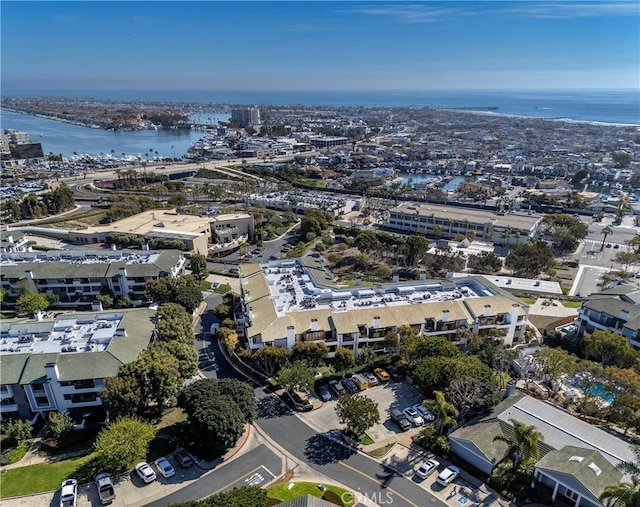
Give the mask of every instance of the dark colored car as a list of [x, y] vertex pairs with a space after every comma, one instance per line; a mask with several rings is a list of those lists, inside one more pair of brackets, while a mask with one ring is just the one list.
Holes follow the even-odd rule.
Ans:
[[186, 468], [191, 467], [194, 463], [194, 459], [185, 449], [181, 449], [175, 452], [175, 457], [181, 467]]
[[390, 365], [385, 368], [386, 370], [394, 381], [397, 381], [402, 380], [403, 376], [397, 367], [393, 366], [394, 365]]
[[357, 386], [354, 381], [349, 378], [346, 378], [341, 380], [341, 382], [349, 394], [354, 394], [360, 392], [360, 390]]
[[319, 396], [322, 400], [323, 401], [328, 401], [332, 399], [331, 393], [326, 385], [319, 385], [316, 390]]

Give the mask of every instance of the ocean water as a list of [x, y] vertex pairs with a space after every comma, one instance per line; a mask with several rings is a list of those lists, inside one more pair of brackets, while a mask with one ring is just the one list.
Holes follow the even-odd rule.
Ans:
[[[209, 124], [228, 119], [229, 114], [221, 112], [214, 104], [341, 106], [384, 107], [482, 108], [497, 107], [498, 111], [482, 114], [490, 114], [622, 125], [640, 125], [640, 95], [637, 91], [523, 92], [337, 92], [234, 91], [71, 91], [39, 92], [39, 96], [56, 96], [134, 101], [163, 101], [193, 103], [193, 118]], [[68, 158], [75, 153], [96, 155], [103, 153], [138, 155], [145, 157], [145, 153], [167, 157], [182, 157], [189, 147], [204, 135], [202, 131], [154, 131], [116, 132], [89, 128], [12, 112], [0, 110], [0, 129], [9, 128], [28, 132], [34, 140], [41, 142], [46, 153], [62, 154]], [[3, 95], [35, 95], [3, 89]], [[412, 176], [417, 183], [420, 177]]]
[[[137, 101], [136, 100], [223, 104], [268, 105], [292, 105], [394, 107], [478, 108], [498, 107], [496, 114], [543, 118], [630, 125], [640, 125], [640, 90], [564, 91], [506, 91], [484, 92], [416, 91], [263, 91], [225, 91], [153, 90], [145, 91], [137, 90], [83, 91], [77, 90], [42, 92], [38, 95]], [[18, 91], [3, 90], [3, 95], [35, 95]]]

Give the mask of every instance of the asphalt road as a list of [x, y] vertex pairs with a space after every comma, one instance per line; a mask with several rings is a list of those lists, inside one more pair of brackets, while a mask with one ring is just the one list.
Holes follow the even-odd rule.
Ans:
[[330, 478], [348, 487], [353, 491], [366, 496], [379, 504], [391, 504], [395, 507], [423, 507], [428, 505], [441, 506], [447, 505], [423, 488], [374, 460], [363, 456], [347, 446], [337, 443], [326, 434], [318, 434], [294, 415], [292, 411], [276, 396], [266, 393], [261, 389], [257, 389], [256, 393], [260, 400], [256, 424], [273, 439], [297, 459]]
[[264, 486], [274, 479], [274, 474], [279, 474], [282, 469], [282, 459], [263, 444], [242, 455], [240, 459], [235, 459], [221, 467], [205, 474], [199, 479], [191, 484], [159, 500], [149, 503], [146, 507], [165, 507], [170, 504], [186, 502], [196, 499], [202, 499], [213, 494], [224, 492], [239, 486], [252, 484]]

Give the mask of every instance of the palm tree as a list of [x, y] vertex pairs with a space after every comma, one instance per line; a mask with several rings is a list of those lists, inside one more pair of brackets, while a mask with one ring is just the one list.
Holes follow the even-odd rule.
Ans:
[[608, 235], [610, 235], [613, 231], [611, 227], [607, 225], [602, 229], [601, 233], [603, 236], [603, 238], [600, 250], [602, 250], [604, 247], [605, 242]]
[[607, 506], [611, 506], [636, 507], [640, 506], [640, 445], [633, 445], [634, 461], [620, 463], [617, 467], [623, 473], [631, 476], [632, 483], [620, 483], [606, 487], [600, 497], [601, 501], [608, 499]]
[[508, 453], [514, 456], [514, 468], [518, 468], [519, 464], [530, 462], [535, 462], [539, 460], [539, 452], [538, 443], [544, 439], [543, 434], [534, 427], [536, 426], [527, 425], [514, 419], [510, 419], [513, 429], [513, 437], [508, 437], [504, 435], [498, 435], [494, 437], [493, 441], [502, 441], [508, 444]]
[[429, 410], [435, 417], [434, 425], [436, 433], [436, 435], [441, 435], [445, 426], [453, 426], [458, 421], [454, 418], [458, 416], [458, 410], [450, 403], [446, 401], [444, 394], [440, 391], [433, 391], [434, 400], [427, 400], [423, 401], [423, 406]]
[[619, 483], [605, 488], [600, 496], [600, 500], [608, 500], [605, 505], [612, 507], [615, 505], [617, 507], [637, 507], [640, 503], [640, 491], [638, 488], [638, 481], [634, 479], [633, 483]]

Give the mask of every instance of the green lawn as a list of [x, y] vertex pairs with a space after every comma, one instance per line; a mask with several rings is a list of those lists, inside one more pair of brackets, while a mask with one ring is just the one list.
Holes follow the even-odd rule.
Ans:
[[200, 283], [199, 287], [201, 291], [205, 291], [210, 289], [211, 287], [211, 282], [210, 282], [206, 280], [202, 280]]
[[562, 304], [564, 307], [569, 308], [580, 308], [580, 307], [582, 303], [578, 301], [563, 301]]
[[384, 456], [395, 446], [395, 442], [391, 442], [379, 448], [371, 450], [368, 454], [374, 457], [379, 457], [379, 458]]
[[45, 463], [16, 468], [7, 470], [1, 473], [0, 477], [1, 481], [0, 494], [0, 498], [6, 498], [16, 496], [27, 495], [56, 490], [65, 479], [74, 477], [80, 479], [77, 475], [80, 469], [92, 459], [93, 455], [85, 455], [85, 456], [63, 460], [51, 463]]
[[361, 440], [360, 439], [360, 444], [365, 445], [369, 445], [374, 443], [374, 441], [366, 432]]
[[26, 442], [16, 447], [7, 449], [2, 452], [2, 457], [0, 460], [0, 464], [11, 464], [16, 463], [22, 459], [25, 456], [29, 449], [30, 443]]
[[520, 297], [519, 299], [525, 303], [526, 304], [534, 304], [536, 301], [537, 300], [532, 298], [526, 297]]
[[[305, 482], [297, 482], [289, 489], [289, 483], [278, 484], [272, 487], [267, 490], [268, 498], [283, 502], [306, 495], [310, 495], [321, 498], [324, 492], [318, 488], [319, 483]], [[344, 500], [344, 505], [350, 507], [354, 505], [353, 496], [349, 491], [339, 487], [331, 485], [324, 485], [326, 490], [331, 491]]]
[[228, 284], [221, 284], [213, 291], [216, 293], [221, 294], [225, 294], [231, 290], [231, 286]]

